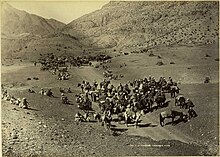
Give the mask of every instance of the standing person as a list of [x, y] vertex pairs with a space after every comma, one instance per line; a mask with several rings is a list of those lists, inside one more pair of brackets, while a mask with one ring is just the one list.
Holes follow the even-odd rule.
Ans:
[[93, 81], [93, 84], [96, 90], [97, 90], [98, 85], [97, 81]]
[[61, 93], [61, 100], [63, 104], [68, 104], [69, 103], [68, 100], [67, 95], [66, 97], [64, 93]]
[[42, 95], [44, 95], [44, 89], [42, 87], [41, 90], [39, 93]]
[[81, 88], [83, 94], [84, 91], [84, 84], [81, 84]]

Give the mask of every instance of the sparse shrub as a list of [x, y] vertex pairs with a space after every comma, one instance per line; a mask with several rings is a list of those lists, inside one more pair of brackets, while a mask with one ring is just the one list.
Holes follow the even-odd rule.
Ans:
[[170, 64], [176, 64], [174, 62], [170, 62]]
[[31, 78], [27, 78], [27, 80], [31, 80]]
[[216, 58], [215, 61], [219, 61], [219, 58]]
[[24, 47], [27, 48], [27, 46]]
[[161, 66], [165, 64], [161, 61], [160, 61], [155, 64], [159, 66]]
[[33, 77], [34, 80], [39, 80], [39, 78], [37, 77]]
[[205, 57], [212, 57], [210, 55], [206, 54]]
[[163, 58], [159, 55], [156, 57], [159, 59]]
[[210, 82], [210, 78], [209, 77], [205, 77], [204, 83], [209, 83]]

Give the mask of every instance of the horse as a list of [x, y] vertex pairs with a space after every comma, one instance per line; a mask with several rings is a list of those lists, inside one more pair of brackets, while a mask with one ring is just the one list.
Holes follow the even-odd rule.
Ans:
[[124, 113], [124, 117], [126, 126], [128, 127], [128, 123], [131, 123], [133, 121], [135, 124], [136, 129], [138, 125], [138, 123], [140, 120], [140, 118], [142, 114], [141, 112], [135, 112], [126, 110]]
[[156, 96], [155, 99], [156, 105], [157, 103], [157, 108], [160, 107], [162, 107], [166, 100], [167, 99], [163, 96]]
[[117, 114], [118, 124], [122, 124], [121, 121], [125, 121], [125, 117], [124, 112], [121, 112]]
[[133, 119], [135, 123], [135, 126], [137, 129], [138, 123], [139, 122], [141, 117], [143, 113], [141, 112], [136, 112], [135, 114], [135, 118]]
[[153, 110], [152, 111], [153, 107], [152, 109], [153, 103], [153, 99], [148, 97], [144, 99], [141, 99], [140, 101], [141, 105], [144, 110], [146, 111], [147, 109], [147, 112], [152, 112]]
[[178, 116], [181, 121], [185, 121], [187, 118], [188, 117], [186, 113], [172, 110], [168, 111], [165, 111], [160, 113], [159, 118], [160, 116], [160, 125], [163, 127], [165, 125], [164, 120], [167, 118], [172, 118], [172, 126], [174, 123], [175, 116], [176, 118]]
[[171, 96], [171, 98], [174, 98], [177, 92], [178, 95], [179, 93], [179, 89], [180, 91], [179, 87], [175, 86], [171, 86], [170, 92]]
[[109, 101], [110, 100], [99, 100], [99, 107], [102, 113], [106, 111], [107, 110], [112, 110], [113, 109]]
[[175, 106], [180, 106], [180, 108], [183, 108], [184, 105], [186, 100], [185, 101], [185, 97], [182, 95], [177, 95], [175, 98]]
[[79, 102], [78, 107], [79, 109], [86, 110], [92, 110], [92, 104], [91, 100], [87, 99], [86, 101], [82, 99], [83, 100]]
[[106, 111], [105, 110], [102, 116], [101, 115], [102, 126], [104, 126], [105, 125], [107, 130], [109, 130], [111, 128], [111, 124], [112, 118], [110, 110]]
[[99, 122], [101, 122], [101, 114], [95, 112], [93, 115], [94, 119], [98, 121]]
[[96, 102], [98, 100], [100, 92], [99, 94], [99, 91], [96, 90], [92, 90], [87, 93], [90, 95], [92, 101]]
[[193, 108], [191, 108], [188, 110], [189, 118], [190, 119], [194, 117], [197, 117], [198, 116], [196, 112]]

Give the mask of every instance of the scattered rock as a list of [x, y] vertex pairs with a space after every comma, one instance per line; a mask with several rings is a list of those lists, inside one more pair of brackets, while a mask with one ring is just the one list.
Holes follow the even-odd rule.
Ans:
[[212, 57], [210, 55], [206, 54], [205, 57]]
[[16, 133], [12, 132], [11, 137], [12, 135], [12, 139], [18, 139], [18, 135]]
[[39, 80], [39, 78], [37, 77], [33, 77], [34, 80]]
[[159, 66], [161, 66], [165, 64], [161, 61], [160, 61], [155, 64]]
[[204, 83], [209, 83], [210, 82], [210, 78], [208, 77], [206, 77], [204, 81]]
[[11, 141], [10, 143], [9, 141], [9, 145], [14, 145], [15, 143], [15, 141]]

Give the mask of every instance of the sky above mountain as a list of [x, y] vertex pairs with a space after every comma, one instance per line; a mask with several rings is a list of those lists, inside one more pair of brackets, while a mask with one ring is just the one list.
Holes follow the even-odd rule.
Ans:
[[71, 1], [39, 1], [12, 1], [8, 0], [10, 1], [5, 1], [15, 8], [26, 11], [29, 13], [38, 15], [48, 19], [52, 18], [67, 24], [73, 20], [78, 18], [84, 15], [92, 12], [96, 10], [101, 9], [101, 7], [109, 2], [109, 0], [102, 0], [92, 1], [94, 0], [80, 1], [73, 0]]

